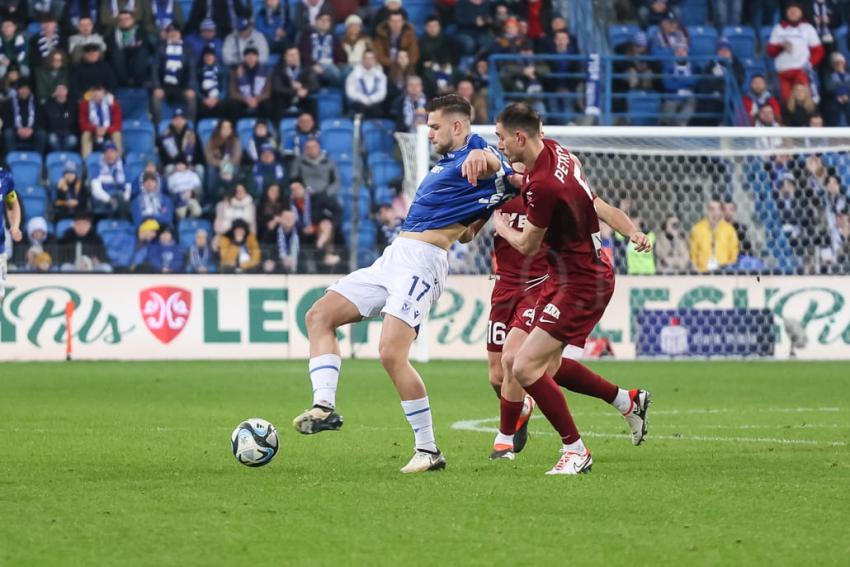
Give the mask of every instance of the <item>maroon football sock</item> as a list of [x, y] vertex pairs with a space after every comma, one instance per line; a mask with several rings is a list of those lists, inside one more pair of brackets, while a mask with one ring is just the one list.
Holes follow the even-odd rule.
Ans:
[[557, 384], [571, 391], [601, 399], [608, 403], [613, 402], [619, 390], [618, 386], [609, 382], [576, 360], [563, 358], [561, 366], [555, 374], [553, 378]]
[[500, 397], [500, 423], [499, 432], [505, 435], [513, 435], [516, 430], [516, 424], [523, 410], [523, 401], [514, 402]]
[[579, 440], [580, 436], [569, 410], [565, 399], [558, 386], [550, 376], [544, 375], [534, 383], [525, 387], [526, 392], [532, 396], [540, 410], [553, 426], [561, 437], [564, 444], [570, 444]]

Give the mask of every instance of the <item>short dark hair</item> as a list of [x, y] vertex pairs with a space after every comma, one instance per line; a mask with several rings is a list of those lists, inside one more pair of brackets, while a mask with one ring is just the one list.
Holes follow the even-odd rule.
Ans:
[[539, 113], [525, 103], [513, 103], [506, 107], [497, 117], [496, 122], [500, 122], [506, 130], [521, 130], [532, 136], [540, 136], [541, 132], [541, 118]]
[[442, 96], [436, 97], [430, 100], [427, 106], [427, 111], [430, 112], [440, 111], [444, 113], [460, 114], [464, 115], [467, 119], [471, 119], [472, 113], [472, 107], [468, 101], [456, 94], [450, 94]]

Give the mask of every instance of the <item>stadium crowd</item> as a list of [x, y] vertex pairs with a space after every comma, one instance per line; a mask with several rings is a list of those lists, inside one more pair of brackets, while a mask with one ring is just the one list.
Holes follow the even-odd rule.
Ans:
[[[560, 113], [580, 96], [583, 67], [575, 58], [546, 61], [530, 59], [533, 54], [581, 54], [568, 22], [552, 0], [299, 0], [1, 0], [0, 7], [0, 90], [4, 154], [24, 200], [27, 243], [15, 246], [11, 265], [22, 271], [95, 270], [178, 272], [244, 271], [325, 273], [347, 271], [352, 217], [360, 218], [359, 249], [367, 258], [393, 238], [406, 207], [399, 197], [402, 173], [391, 133], [412, 131], [425, 121], [427, 98], [455, 91], [473, 104], [475, 124], [488, 124], [489, 55], [516, 55], [497, 72], [502, 88], [527, 93], [565, 93], [542, 109]], [[731, 71], [746, 88], [743, 103], [755, 126], [847, 124], [850, 117], [850, 79], [835, 31], [847, 20], [849, 2], [748, 2], [715, 0], [710, 11], [715, 26], [772, 27], [763, 49], [777, 72], [756, 72], [742, 63], [737, 39], [718, 35], [712, 46], [716, 56], [701, 72], [716, 77]], [[694, 79], [691, 35], [679, 19], [691, 0], [634, 0], [615, 3], [621, 19], [642, 26], [610, 49], [631, 57], [661, 50], [673, 54], [665, 68], [629, 57], [618, 63], [614, 89], [678, 93], [664, 106], [662, 124], [693, 124], [701, 103], [687, 93], [718, 88], [714, 82]], [[806, 167], [772, 167], [779, 210], [795, 243], [812, 232], [829, 233], [829, 255], [836, 266], [848, 262], [847, 185], [830, 165], [815, 185], [809, 180]], [[686, 263], [676, 217], [640, 219], [659, 236], [653, 269], [661, 273], [710, 270], [738, 262], [739, 251], [747, 251], [739, 229], [732, 260], [704, 259], [689, 242]], [[354, 115], [362, 117], [363, 155], [351, 156]], [[638, 269], [626, 249], [618, 263], [622, 272], [647, 273], [646, 259]], [[712, 239], [717, 222], [711, 205], [706, 230], [695, 226], [694, 232]], [[813, 215], [808, 227], [794, 227], [803, 214]], [[821, 236], [809, 240], [823, 250]], [[729, 206], [718, 204], [729, 221]]]

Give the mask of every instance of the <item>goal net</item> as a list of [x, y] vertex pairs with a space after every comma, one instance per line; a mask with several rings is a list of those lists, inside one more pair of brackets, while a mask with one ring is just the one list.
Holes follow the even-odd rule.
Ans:
[[[765, 276], [801, 276], [846, 275], [850, 272], [850, 190], [850, 128], [690, 128], [628, 127], [568, 127], [544, 126], [545, 136], [556, 140], [579, 157], [592, 189], [609, 203], [624, 209], [657, 245], [650, 259], [634, 252], [626, 241], [605, 226], [601, 229], [605, 253], [610, 255], [618, 275], [643, 276], [747, 276], [754, 282]], [[415, 134], [399, 134], [406, 175], [405, 189], [411, 196], [437, 156], [431, 155], [425, 127]], [[453, 274], [489, 274], [492, 268], [492, 230], [485, 230], [473, 244], [452, 248], [450, 266]], [[661, 313], [652, 348], [667, 353], [675, 351], [670, 337], [677, 331], [665, 331], [666, 344], [662, 350], [660, 329], [670, 327], [670, 321], [682, 321], [675, 313]], [[807, 314], [802, 313], [797, 320], [774, 321], [784, 341], [795, 334], [795, 325], [805, 326]], [[473, 130], [495, 144], [494, 126], [476, 126]], [[657, 314], [633, 312], [634, 318], [651, 317]], [[768, 334], [776, 330], [767, 325]]]

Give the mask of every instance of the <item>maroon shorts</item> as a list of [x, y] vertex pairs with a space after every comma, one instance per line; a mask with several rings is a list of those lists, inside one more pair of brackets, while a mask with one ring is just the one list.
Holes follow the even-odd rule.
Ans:
[[510, 329], [516, 327], [529, 333], [534, 320], [534, 310], [542, 284], [529, 287], [523, 284], [509, 284], [497, 281], [491, 296], [491, 309], [488, 323], [487, 344], [487, 352], [501, 352], [508, 333]]
[[572, 345], [583, 349], [588, 338], [596, 325], [602, 317], [614, 291], [614, 279], [602, 285], [591, 288], [556, 282], [551, 276], [544, 284], [535, 307], [535, 320], [533, 326], [539, 328], [566, 345]]

